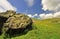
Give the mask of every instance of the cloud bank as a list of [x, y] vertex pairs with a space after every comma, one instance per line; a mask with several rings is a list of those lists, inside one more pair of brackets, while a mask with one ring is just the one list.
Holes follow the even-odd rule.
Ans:
[[41, 14], [38, 16], [42, 19], [54, 18], [60, 18], [60, 12], [55, 12], [57, 13], [52, 14], [54, 13], [45, 14]]
[[60, 0], [42, 0], [43, 9], [42, 7], [42, 9], [46, 11], [47, 10], [54, 11], [58, 11], [60, 8]]
[[38, 17], [38, 14], [31, 15], [33, 14], [28, 14], [29, 17], [34, 18]]
[[[60, 0], [42, 0], [42, 2], [43, 8], [42, 8], [45, 12], [47, 10], [55, 12], [55, 13], [44, 14], [40, 14], [40, 17], [45, 19], [52, 18], [59, 18], [60, 16]], [[43, 16], [44, 16], [44, 17], [43, 18]]]
[[11, 3], [7, 1], [9, 0], [0, 0], [0, 12], [5, 12], [7, 10], [12, 10], [16, 11], [16, 8], [10, 4]]
[[[48, 10], [48, 11], [54, 11], [52, 13], [46, 14], [44, 12], [43, 14], [40, 14], [36, 16], [39, 16], [40, 19], [48, 19], [48, 18], [60, 18], [60, 0], [42, 0], [42, 2], [41, 2], [42, 6], [44, 7], [42, 8], [44, 11], [47, 11]], [[54, 13], [53, 13], [54, 12]], [[33, 15], [34, 16], [34, 15]], [[31, 17], [31, 16], [30, 17]]]

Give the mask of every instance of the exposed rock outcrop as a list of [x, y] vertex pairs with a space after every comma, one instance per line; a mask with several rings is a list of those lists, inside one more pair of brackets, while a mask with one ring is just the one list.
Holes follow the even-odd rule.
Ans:
[[0, 13], [0, 31], [3, 30], [1, 31], [5, 32], [10, 29], [24, 29], [28, 26], [31, 26], [32, 24], [32, 19], [28, 17], [28, 16], [23, 14], [17, 13], [14, 11], [8, 10], [8, 11]]

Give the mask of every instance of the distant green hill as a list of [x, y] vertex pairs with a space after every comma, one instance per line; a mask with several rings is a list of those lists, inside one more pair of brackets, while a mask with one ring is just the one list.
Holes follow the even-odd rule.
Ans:
[[[33, 29], [27, 33], [23, 35], [11, 38], [14, 39], [60, 39], [60, 18], [54, 18], [52, 19], [40, 20], [36, 19], [32, 19], [33, 21], [33, 26], [32, 24]], [[2, 36], [0, 36], [0, 39], [2, 39]]]

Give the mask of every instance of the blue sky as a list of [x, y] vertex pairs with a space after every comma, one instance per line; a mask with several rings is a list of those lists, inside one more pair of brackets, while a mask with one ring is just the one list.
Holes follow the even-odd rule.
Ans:
[[13, 6], [17, 8], [17, 12], [23, 13], [32, 14], [38, 13], [39, 14], [44, 12], [42, 9], [42, 7], [41, 0], [34, 0], [34, 5], [30, 7], [29, 7], [25, 1], [26, 0], [11, 0], [13, 1], [10, 0], [9, 1]]
[[60, 0], [0, 0], [0, 12], [4, 12], [8, 10], [13, 10], [17, 12], [27, 14], [29, 17], [34, 18], [34, 17], [37, 18], [41, 19], [54, 18], [60, 18]]

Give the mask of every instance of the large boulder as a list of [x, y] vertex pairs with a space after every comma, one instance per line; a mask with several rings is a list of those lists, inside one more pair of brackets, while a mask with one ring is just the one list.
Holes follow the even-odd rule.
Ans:
[[[9, 29], [23, 29], [26, 28], [28, 25], [31, 26], [32, 23], [32, 19], [27, 16], [27, 15], [24, 15], [25, 14], [17, 13], [15, 11], [8, 10], [8, 11], [0, 13], [0, 20], [2, 22], [2, 25], [3, 26], [2, 29], [3, 31], [6, 32], [7, 30], [9, 30]], [[2, 20], [3, 18], [4, 20]], [[2, 21], [1, 20], [2, 20]], [[3, 22], [2, 21], [3, 21]], [[1, 27], [1, 26], [0, 27]]]
[[31, 17], [30, 19], [28, 16], [27, 16], [23, 14], [16, 14], [11, 17], [9, 17], [4, 25], [4, 27], [7, 27], [13, 29], [25, 28], [32, 23]]

